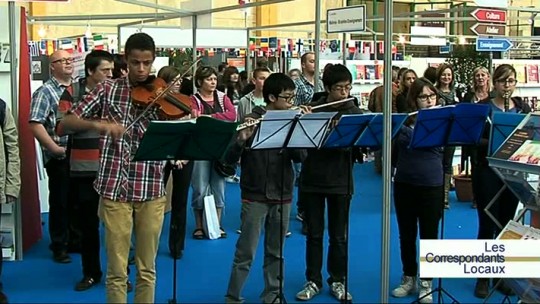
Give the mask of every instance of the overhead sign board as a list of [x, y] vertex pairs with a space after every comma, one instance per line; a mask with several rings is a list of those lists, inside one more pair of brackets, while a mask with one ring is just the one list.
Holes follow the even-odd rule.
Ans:
[[512, 42], [507, 39], [501, 38], [477, 38], [476, 45], [476, 50], [478, 51], [501, 52], [505, 52], [509, 50], [513, 45]]
[[483, 8], [479, 8], [474, 10], [471, 14], [476, 20], [480, 22], [501, 23], [506, 23], [507, 21], [507, 12], [503, 10], [491, 9]]
[[508, 0], [476, 0], [474, 1], [477, 6], [484, 7], [504, 8], [508, 8]]
[[478, 23], [469, 29], [479, 36], [505, 36], [506, 32], [506, 26], [501, 24], [492, 24]]
[[331, 9], [327, 10], [327, 16], [326, 20], [327, 24], [327, 33], [360, 32], [366, 30], [366, 5], [358, 5], [335, 9]]

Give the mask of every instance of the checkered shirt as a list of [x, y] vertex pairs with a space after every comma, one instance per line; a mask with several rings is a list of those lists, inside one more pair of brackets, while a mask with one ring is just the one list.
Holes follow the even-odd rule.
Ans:
[[302, 105], [306, 105], [310, 103], [315, 92], [325, 91], [323, 86], [322, 81], [319, 81], [318, 90], [314, 92], [314, 85], [307, 80], [303, 74], [299, 78], [294, 81], [296, 86], [296, 92], [295, 105], [297, 106]]
[[[143, 136], [151, 120], [159, 119], [156, 110], [149, 111], [125, 133], [121, 139], [115, 140], [107, 136], [101, 136], [101, 147], [100, 164], [97, 177], [94, 183], [94, 187], [101, 196], [112, 201], [127, 202], [141, 202], [153, 200], [165, 195], [163, 181], [163, 172], [165, 161], [132, 161], [141, 142]], [[97, 115], [103, 120], [119, 124], [127, 127], [141, 114], [144, 109], [131, 103], [131, 87], [126, 77], [114, 80], [107, 80], [99, 84], [76, 106], [70, 112], [80, 118], [91, 119]]]
[[[32, 96], [30, 108], [29, 122], [34, 122], [42, 124], [50, 137], [54, 140], [55, 143], [62, 147], [66, 147], [68, 142], [68, 136], [58, 136], [55, 131], [58, 109], [59, 100], [64, 91], [66, 90], [67, 86], [60, 84], [56, 78], [52, 77], [44, 83], [41, 87], [36, 90]], [[45, 163], [53, 156], [42, 146], [43, 157]]]

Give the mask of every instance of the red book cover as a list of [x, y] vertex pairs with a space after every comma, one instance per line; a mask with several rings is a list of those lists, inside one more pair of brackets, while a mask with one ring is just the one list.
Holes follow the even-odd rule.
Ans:
[[538, 72], [538, 66], [536, 65], [528, 65], [526, 66], [527, 74], [527, 83], [538, 83], [539, 79]]

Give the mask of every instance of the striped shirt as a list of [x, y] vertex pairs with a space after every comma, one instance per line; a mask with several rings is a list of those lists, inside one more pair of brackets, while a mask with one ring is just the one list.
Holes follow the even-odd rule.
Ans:
[[[131, 127], [125, 133], [121, 139], [115, 140], [107, 136], [102, 136], [101, 143], [100, 167], [94, 185], [96, 190], [102, 197], [113, 201], [124, 202], [143, 202], [157, 199], [165, 195], [163, 180], [164, 161], [140, 161], [136, 162], [132, 160], [135, 155], [150, 121], [159, 119], [157, 110], [150, 110]], [[71, 113], [80, 118], [91, 119], [98, 115], [103, 120], [122, 125], [127, 128], [145, 109], [132, 104], [130, 94], [131, 86], [126, 78], [107, 80], [98, 84], [76, 107], [72, 108]]]
[[[99, 152], [100, 136], [98, 132], [91, 130], [90, 131], [78, 132], [72, 134], [69, 142], [70, 170], [72, 177], [95, 177], [99, 167]], [[57, 118], [57, 134], [64, 135], [64, 131], [60, 122], [64, 116], [72, 107], [76, 106], [89, 91], [86, 85], [86, 81], [83, 79], [73, 83], [65, 90], [60, 99]]]
[[[35, 91], [32, 97], [30, 109], [29, 122], [33, 122], [42, 124], [50, 137], [54, 140], [55, 143], [62, 147], [67, 147], [68, 140], [68, 136], [58, 136], [55, 132], [59, 101], [62, 94], [68, 86], [60, 84], [56, 78], [52, 77], [45, 82], [42, 86]], [[42, 145], [43, 158], [45, 163], [53, 157]]]

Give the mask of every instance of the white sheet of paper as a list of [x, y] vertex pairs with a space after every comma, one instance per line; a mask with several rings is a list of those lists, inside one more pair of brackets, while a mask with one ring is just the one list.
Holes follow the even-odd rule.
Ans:
[[330, 120], [339, 112], [320, 112], [318, 113], [313, 113], [305, 114], [301, 116], [298, 123], [293, 131], [291, 138], [288, 145], [289, 148], [319, 148], [325, 138]]
[[286, 138], [292, 126], [292, 122], [295, 117], [300, 114], [300, 110], [277, 110], [273, 111], [271, 110], [266, 112], [261, 122], [254, 140], [251, 147], [253, 149], [278, 149], [283, 147]]

